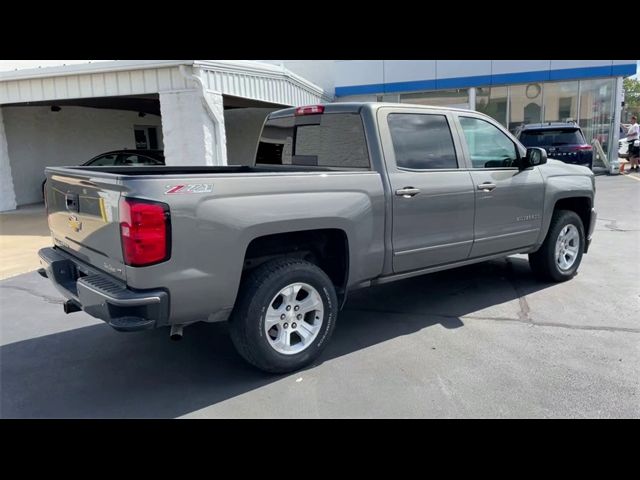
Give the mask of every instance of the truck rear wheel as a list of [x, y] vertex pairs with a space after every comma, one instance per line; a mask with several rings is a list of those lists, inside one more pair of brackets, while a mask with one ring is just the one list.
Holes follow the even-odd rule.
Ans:
[[534, 274], [542, 280], [560, 282], [571, 279], [577, 272], [584, 252], [585, 240], [584, 226], [581, 219], [575, 212], [567, 210], [556, 210], [553, 215], [546, 238], [539, 250], [529, 255], [529, 263]]
[[257, 268], [244, 279], [229, 323], [232, 341], [242, 357], [257, 368], [270, 373], [286, 373], [305, 367], [316, 359], [326, 346], [334, 328], [338, 310], [337, 298], [333, 284], [323, 270], [311, 263], [298, 259], [277, 259], [269, 262]]

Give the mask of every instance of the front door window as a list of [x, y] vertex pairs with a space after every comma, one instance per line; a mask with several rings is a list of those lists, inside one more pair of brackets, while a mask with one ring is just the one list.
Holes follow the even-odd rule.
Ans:
[[473, 168], [493, 168], [516, 167], [518, 158], [518, 152], [514, 143], [501, 131], [489, 122], [477, 118], [467, 117], [460, 117], [460, 123], [462, 127], [469, 151], [469, 153]]

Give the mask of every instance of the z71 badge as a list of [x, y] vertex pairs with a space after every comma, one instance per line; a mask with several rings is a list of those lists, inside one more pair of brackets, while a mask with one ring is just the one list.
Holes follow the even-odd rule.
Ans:
[[166, 195], [171, 194], [194, 194], [211, 193], [213, 190], [213, 184], [188, 184], [184, 185], [166, 185], [167, 190], [165, 192]]

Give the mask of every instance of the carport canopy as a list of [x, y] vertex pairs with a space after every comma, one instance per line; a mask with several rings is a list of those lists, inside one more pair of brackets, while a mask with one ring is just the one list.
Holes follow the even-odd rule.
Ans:
[[[252, 144], [264, 117], [269, 111], [288, 106], [319, 103], [330, 100], [319, 87], [280, 66], [259, 62], [178, 60], [174, 61], [119, 61], [4, 72], [0, 72], [0, 211], [13, 209], [17, 206], [36, 202], [45, 166], [78, 164], [99, 153], [112, 149], [135, 148], [140, 132], [153, 133], [164, 151], [167, 164], [177, 165], [188, 164], [225, 165], [230, 154], [234, 163], [245, 161], [249, 151], [243, 144]], [[235, 153], [228, 151], [230, 146], [236, 148]]]

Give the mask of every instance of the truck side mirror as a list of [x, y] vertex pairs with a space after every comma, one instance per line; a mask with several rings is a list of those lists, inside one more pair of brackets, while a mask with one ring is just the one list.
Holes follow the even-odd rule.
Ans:
[[541, 165], [547, 163], [547, 156], [546, 151], [542, 148], [535, 147], [527, 148], [526, 155], [522, 160], [520, 169], [523, 170], [527, 168], [536, 166]]

